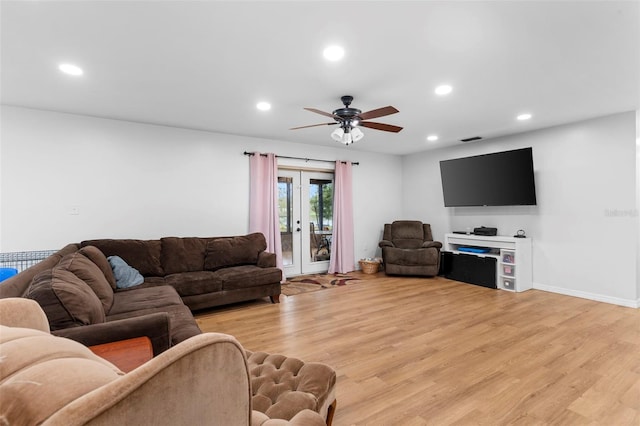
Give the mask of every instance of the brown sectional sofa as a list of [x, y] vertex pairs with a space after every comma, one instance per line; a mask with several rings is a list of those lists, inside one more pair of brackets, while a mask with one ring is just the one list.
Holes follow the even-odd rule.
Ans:
[[266, 252], [266, 243], [263, 233], [255, 233], [244, 236], [204, 238], [192, 237], [170, 237], [152, 240], [105, 239], [82, 241], [79, 247], [95, 246], [107, 256], [117, 255], [139, 271], [145, 278], [144, 287], [163, 285], [169, 285], [176, 289], [183, 301], [192, 311], [232, 303], [256, 299], [269, 296], [274, 303], [279, 300], [282, 272], [276, 266], [275, 254]]
[[[203, 238], [191, 237], [184, 238], [170, 237], [156, 240], [108, 239], [83, 241], [79, 244], [70, 244], [43, 261], [0, 284], [0, 298], [25, 297], [37, 300], [47, 315], [52, 333], [59, 336], [71, 338], [89, 346], [102, 343], [142, 336], [151, 337], [155, 355], [201, 332], [190, 311], [269, 296], [274, 303], [279, 300], [281, 272], [275, 265], [275, 255], [265, 251], [266, 243], [263, 234], [256, 233], [244, 236]], [[137, 269], [144, 277], [143, 284], [127, 289], [117, 289], [107, 256], [119, 256], [129, 265]]]

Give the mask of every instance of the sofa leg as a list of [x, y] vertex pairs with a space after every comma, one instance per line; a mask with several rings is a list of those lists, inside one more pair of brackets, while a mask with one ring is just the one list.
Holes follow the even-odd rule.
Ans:
[[334, 400], [332, 404], [328, 407], [327, 413], [326, 424], [327, 426], [331, 426], [332, 425], [333, 417], [334, 416], [337, 404], [337, 400]]
[[280, 303], [280, 294], [276, 294], [278, 295], [274, 295], [270, 296], [271, 302], [275, 304], [276, 303]]

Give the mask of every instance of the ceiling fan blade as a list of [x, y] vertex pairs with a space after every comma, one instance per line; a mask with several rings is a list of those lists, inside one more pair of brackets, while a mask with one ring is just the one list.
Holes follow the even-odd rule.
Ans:
[[395, 132], [395, 133], [399, 132], [404, 128], [397, 126], [388, 124], [373, 122], [360, 122], [359, 126], [361, 126], [378, 130], [386, 131], [391, 132]]
[[288, 130], [293, 130], [306, 128], [313, 127], [329, 125], [334, 125], [338, 123], [336, 122], [333, 122], [329, 123], [323, 123], [311, 125], [302, 126], [298, 127], [291, 128]]
[[369, 111], [359, 114], [359, 116], [362, 120], [366, 120], [374, 118], [378, 118], [400, 112], [394, 107], [390, 106], [384, 107]]
[[305, 110], [313, 112], [329, 117], [334, 118], [333, 114], [326, 112], [313, 108], [304, 108]]

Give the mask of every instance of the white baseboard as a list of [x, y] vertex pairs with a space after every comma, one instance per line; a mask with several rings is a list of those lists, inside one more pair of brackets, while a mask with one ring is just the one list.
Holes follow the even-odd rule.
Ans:
[[635, 300], [618, 298], [609, 296], [581, 291], [546, 285], [537, 283], [533, 283], [533, 288], [536, 289], [560, 294], [582, 298], [602, 302], [633, 308], [640, 308], [640, 299]]

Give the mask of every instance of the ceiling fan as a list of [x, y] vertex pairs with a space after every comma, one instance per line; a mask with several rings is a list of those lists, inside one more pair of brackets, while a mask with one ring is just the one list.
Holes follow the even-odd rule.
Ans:
[[335, 140], [348, 145], [361, 139], [364, 135], [358, 126], [384, 131], [397, 133], [402, 130], [402, 127], [388, 124], [368, 121], [367, 120], [397, 113], [399, 111], [392, 106], [388, 106], [365, 112], [355, 108], [349, 107], [353, 100], [353, 96], [342, 96], [341, 100], [344, 105], [344, 108], [339, 108], [330, 113], [313, 108], [303, 108], [306, 110], [322, 115], [333, 118], [334, 122], [316, 124], [291, 128], [291, 130], [328, 125], [332, 125], [339, 124], [340, 127], [332, 132], [331, 137]]

